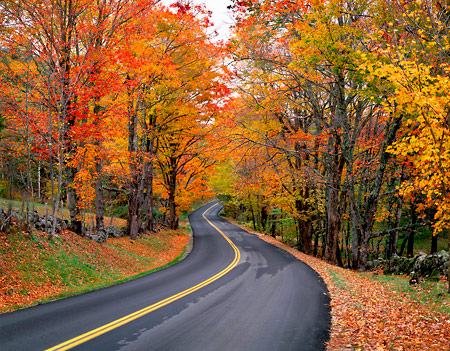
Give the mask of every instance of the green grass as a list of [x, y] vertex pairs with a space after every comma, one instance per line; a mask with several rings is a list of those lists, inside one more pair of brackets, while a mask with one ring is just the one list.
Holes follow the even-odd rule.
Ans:
[[[103, 288], [130, 280], [159, 270], [179, 262], [185, 255], [188, 247], [184, 248], [180, 255], [170, 262], [162, 266], [146, 270], [141, 273], [137, 274], [124, 267], [130, 268], [136, 272], [156, 266], [155, 260], [160, 257], [159, 253], [167, 252], [170, 247], [170, 240], [166, 243], [168, 236], [176, 235], [169, 232], [158, 236], [148, 235], [130, 243], [126, 240], [119, 244], [113, 242], [102, 244], [97, 244], [67, 233], [58, 237], [53, 238], [39, 233], [27, 233], [19, 230], [15, 230], [1, 240], [0, 244], [5, 271], [0, 267], [0, 275], [8, 278], [3, 288], [10, 286], [10, 291], [4, 290], [5, 294], [23, 295], [49, 285], [45, 282], [51, 282], [52, 286], [61, 287], [64, 291], [39, 300], [25, 302], [15, 306], [6, 306], [0, 313], [47, 302]], [[136, 251], [128, 250], [134, 246], [134, 242], [139, 245]]]
[[346, 289], [346, 285], [344, 281], [346, 279], [344, 278], [336, 272], [334, 270], [328, 269], [329, 274], [333, 277], [332, 278], [333, 281], [339, 289]]
[[132, 258], [142, 264], [150, 264], [153, 260], [153, 259], [146, 257], [141, 256], [137, 254], [133, 253], [119, 247], [114, 247], [114, 251], [115, 250], [120, 252], [122, 256], [127, 256]]
[[[63, 292], [45, 299], [42, 299], [37, 302], [33, 303], [33, 305], [43, 304], [46, 303], [64, 298], [65, 298], [105, 288], [115, 285], [127, 282], [131, 280], [145, 276], [163, 269], [171, 266], [177, 263], [183, 259], [186, 249], [180, 254], [180, 255], [170, 262], [165, 265], [134, 275], [130, 276], [120, 279], [115, 279], [112, 281], [104, 281], [96, 283], [91, 283], [87, 284], [80, 288], [74, 290], [68, 291]], [[23, 307], [22, 305], [18, 307]]]
[[82, 284], [90, 284], [91, 281], [108, 280], [118, 279], [121, 275], [115, 274], [110, 270], [103, 268], [101, 273], [96, 270], [97, 266], [86, 262], [85, 257], [80, 257], [69, 255], [64, 250], [59, 250], [58, 254], [47, 257], [44, 268], [47, 273], [47, 279], [54, 281], [62, 280], [62, 283], [69, 288], [75, 288]]
[[422, 281], [417, 284], [411, 285], [409, 282], [410, 278], [408, 277], [366, 274], [373, 279], [402, 294], [407, 294], [413, 300], [426, 305], [436, 311], [450, 316], [450, 295], [448, 292], [448, 284], [444, 281], [432, 282], [434, 281]]
[[[417, 252], [424, 252], [428, 254], [431, 252], [431, 232], [427, 231], [417, 233], [415, 236], [414, 241], [414, 250], [417, 254]], [[440, 233], [438, 236], [438, 240], [437, 251], [445, 250], [448, 251], [448, 237], [446, 233]]]

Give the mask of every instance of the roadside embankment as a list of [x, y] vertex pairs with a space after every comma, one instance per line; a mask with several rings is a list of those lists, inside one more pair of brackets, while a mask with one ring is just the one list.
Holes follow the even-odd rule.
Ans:
[[102, 244], [86, 239], [66, 230], [60, 232], [57, 237], [52, 237], [42, 232], [36, 231], [29, 233], [18, 231], [7, 234], [0, 232], [0, 313], [7, 312], [60, 298], [71, 296], [104, 287], [142, 275], [180, 260], [187, 249], [189, 236], [187, 228], [182, 228], [177, 231], [171, 231], [165, 230], [147, 235], [135, 240], [125, 237], [115, 239], [111, 238]]

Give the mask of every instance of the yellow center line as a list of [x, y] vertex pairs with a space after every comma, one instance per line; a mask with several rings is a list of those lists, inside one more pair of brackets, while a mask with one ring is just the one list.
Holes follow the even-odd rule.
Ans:
[[235, 256], [232, 262], [223, 270], [206, 280], [190, 288], [156, 303], [107, 324], [57, 345], [45, 351], [64, 350], [68, 350], [87, 341], [106, 333], [125, 324], [137, 319], [147, 314], [171, 303], [204, 287], [210, 284], [226, 274], [236, 266], [240, 260], [240, 252], [233, 242], [205, 216], [208, 211], [218, 205], [218, 202], [205, 211], [202, 215], [205, 220], [222, 235], [234, 250]]

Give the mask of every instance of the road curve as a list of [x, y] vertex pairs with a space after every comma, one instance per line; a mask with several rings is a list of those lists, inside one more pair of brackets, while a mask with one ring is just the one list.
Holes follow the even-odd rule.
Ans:
[[[74, 350], [161, 350], [206, 351], [323, 350], [329, 335], [330, 320], [329, 299], [325, 285], [317, 273], [308, 266], [284, 251], [267, 243], [231, 224], [218, 216], [221, 206], [208, 205], [191, 214], [190, 219], [194, 234], [194, 247], [190, 255], [180, 263], [144, 277], [108, 288], [7, 314], [0, 316], [0, 350], [45, 350], [109, 325], [107, 331], [79, 344], [68, 344]], [[137, 311], [145, 311], [140, 315], [132, 315]], [[231, 240], [230, 244], [222, 233]]]

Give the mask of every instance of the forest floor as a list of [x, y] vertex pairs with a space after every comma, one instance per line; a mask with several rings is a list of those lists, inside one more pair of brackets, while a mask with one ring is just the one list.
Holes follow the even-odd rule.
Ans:
[[421, 282], [415, 285], [409, 285], [409, 277], [403, 276], [385, 276], [380, 272], [361, 273], [328, 264], [321, 260], [304, 254], [270, 236], [255, 232], [247, 228], [243, 228], [264, 240], [284, 249], [313, 268], [324, 280], [328, 288], [331, 299], [332, 328], [328, 347], [328, 351], [350, 350], [450, 350], [450, 296], [447, 292], [447, 282], [445, 278], [438, 282]]
[[45, 302], [94, 290], [134, 278], [174, 263], [181, 259], [188, 247], [189, 235], [187, 228], [182, 226], [178, 231], [162, 231], [144, 236], [136, 240], [132, 240], [128, 237], [116, 239], [108, 239], [106, 243], [100, 244], [81, 237], [69, 231], [63, 231], [53, 238], [41, 232], [27, 233], [20, 231], [7, 234], [0, 232], [0, 313], [4, 313]]

